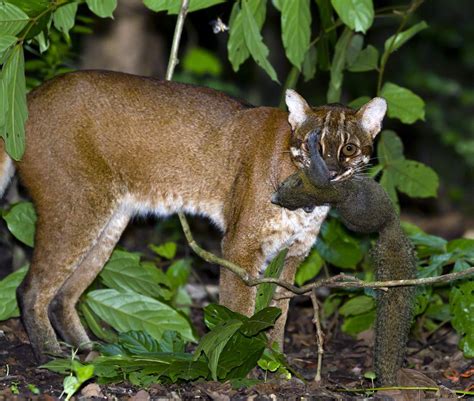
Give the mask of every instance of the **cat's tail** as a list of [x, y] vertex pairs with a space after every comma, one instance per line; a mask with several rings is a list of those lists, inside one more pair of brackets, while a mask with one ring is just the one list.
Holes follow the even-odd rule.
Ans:
[[2, 197], [13, 175], [15, 170], [13, 162], [6, 152], [4, 142], [1, 138], [0, 141], [0, 198]]

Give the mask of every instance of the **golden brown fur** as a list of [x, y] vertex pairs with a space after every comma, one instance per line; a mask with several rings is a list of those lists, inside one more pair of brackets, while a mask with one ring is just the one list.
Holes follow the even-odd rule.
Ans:
[[[290, 248], [284, 278], [292, 280], [297, 266], [314, 242], [328, 208], [317, 208], [311, 215], [301, 211], [291, 212], [271, 204], [270, 199], [275, 185], [296, 170], [288, 154], [291, 133], [286, 112], [270, 108], [251, 108], [214, 90], [112, 72], [89, 71], [67, 74], [46, 83], [29, 95], [29, 117], [26, 128], [26, 154], [16, 167], [34, 202], [38, 215], [34, 254], [29, 272], [18, 293], [24, 322], [37, 358], [44, 359], [45, 353], [58, 353], [60, 349], [53, 327], [65, 341], [77, 346], [90, 341], [74, 309], [78, 298], [101, 270], [131, 217], [136, 214], [168, 215], [179, 210], [209, 216], [223, 231], [223, 256], [241, 265], [252, 275], [258, 275], [269, 259], [285, 246]], [[255, 289], [245, 287], [238, 278], [227, 272], [221, 274], [221, 303], [244, 314], [253, 313]], [[283, 312], [274, 336], [281, 342], [288, 302], [277, 301]], [[0, 167], [8, 160], [0, 148]]]

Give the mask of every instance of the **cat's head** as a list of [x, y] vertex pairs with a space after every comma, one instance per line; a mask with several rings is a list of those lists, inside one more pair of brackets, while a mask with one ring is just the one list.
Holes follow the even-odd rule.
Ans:
[[314, 131], [320, 132], [319, 150], [330, 172], [332, 181], [339, 181], [347, 179], [358, 173], [369, 162], [373, 147], [374, 139], [381, 129], [383, 119], [387, 109], [387, 102], [382, 98], [378, 97], [374, 98], [357, 110], [338, 104], [331, 104], [312, 108], [296, 91], [289, 89], [286, 93], [286, 102], [289, 112], [289, 120], [292, 130], [292, 135], [290, 149], [292, 158], [296, 165], [301, 168], [309, 165], [310, 159], [307, 144], [308, 135]]

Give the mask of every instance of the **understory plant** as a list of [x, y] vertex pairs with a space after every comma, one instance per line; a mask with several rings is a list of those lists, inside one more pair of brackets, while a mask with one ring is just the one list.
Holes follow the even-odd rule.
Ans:
[[[242, 383], [249, 371], [258, 366], [266, 372], [277, 372], [288, 378], [292, 373], [282, 354], [268, 342], [266, 331], [272, 327], [280, 312], [268, 306], [275, 286], [268, 285], [259, 290], [258, 306], [253, 317], [246, 317], [214, 304], [204, 307], [204, 319], [208, 332], [199, 339], [190, 318], [191, 300], [186, 289], [193, 260], [177, 257], [177, 244], [171, 241], [151, 248], [157, 258], [144, 261], [141, 255], [117, 248], [97, 279], [82, 297], [78, 306], [81, 316], [99, 341], [96, 345], [102, 356], [85, 365], [74, 358], [54, 360], [44, 367], [67, 375], [68, 394], [72, 395], [82, 383], [92, 377], [103, 383], [126, 380], [138, 385], [210, 379]], [[428, 28], [427, 22], [417, 20], [416, 11], [423, 0], [414, 0], [402, 5], [374, 8], [373, 0], [235, 0], [191, 0], [189, 12], [215, 7], [229, 15], [228, 21], [219, 21], [216, 31], [227, 36], [228, 61], [235, 72], [251, 60], [251, 68], [261, 68], [282, 89], [300, 87], [315, 79], [327, 85], [325, 102], [345, 102], [354, 108], [362, 105], [375, 95], [384, 97], [388, 104], [388, 118], [409, 125], [425, 118], [425, 104], [422, 98], [408, 88], [385, 78], [390, 59], [403, 51], [403, 46], [420, 32]], [[0, 61], [2, 68], [0, 83], [0, 134], [12, 159], [21, 160], [25, 147], [24, 128], [27, 117], [26, 89], [71, 68], [65, 61], [70, 58], [71, 32], [89, 33], [90, 18], [76, 15], [86, 7], [99, 18], [112, 17], [117, 0], [7, 0], [0, 2]], [[327, 273], [350, 272], [367, 281], [374, 279], [368, 250], [375, 238], [350, 233], [333, 213], [323, 226], [318, 242], [297, 273], [296, 284], [301, 285]], [[470, 279], [438, 287], [419, 287], [417, 295], [415, 329], [421, 337], [449, 322], [459, 335], [459, 346], [467, 357], [474, 357], [474, 284]], [[438, 176], [429, 166], [405, 157], [401, 137], [390, 129], [379, 134], [375, 163], [369, 173], [380, 182], [398, 209], [398, 193], [417, 198], [435, 197], [438, 190]], [[468, 269], [474, 263], [474, 241], [466, 239], [446, 241], [407, 223], [403, 226], [417, 248], [419, 278]], [[335, 314], [342, 316], [342, 331], [354, 335], [371, 328], [375, 314], [374, 290], [337, 290], [323, 301], [323, 321]], [[209, 50], [196, 46], [189, 46], [182, 51], [182, 60], [175, 78], [183, 81], [208, 85], [236, 95], [240, 94], [238, 85], [224, 80], [225, 63]], [[34, 246], [35, 211], [32, 203], [20, 202], [1, 212], [10, 233], [29, 247]], [[285, 79], [277, 74], [262, 33], [271, 6], [280, 20], [282, 45], [290, 71]], [[26, 266], [0, 281], [0, 321], [19, 315], [14, 291], [26, 273]], [[362, 77], [373, 81], [373, 90], [352, 100], [346, 97], [343, 84]], [[388, 17], [393, 23], [393, 32], [385, 38], [383, 45], [368, 43], [367, 32], [377, 30], [375, 21]], [[155, 12], [177, 15], [180, 1], [144, 0], [144, 6]], [[277, 277], [284, 258], [280, 254], [268, 270]]]

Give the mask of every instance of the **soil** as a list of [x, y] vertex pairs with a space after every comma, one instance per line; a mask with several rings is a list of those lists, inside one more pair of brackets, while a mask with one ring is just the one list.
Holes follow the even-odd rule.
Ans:
[[[371, 389], [371, 382], [363, 377], [364, 373], [371, 370], [373, 332], [367, 331], [354, 338], [340, 332], [337, 319], [329, 325], [334, 327], [327, 333], [321, 383], [314, 383], [317, 354], [311, 306], [302, 299], [297, 299], [293, 302], [287, 330], [286, 346], [288, 362], [307, 382], [294, 378], [289, 381], [269, 375], [266, 381], [249, 388], [233, 389], [229, 383], [207, 382], [167, 385], [155, 384], [146, 389], [141, 389], [126, 383], [107, 385], [88, 384], [72, 398], [77, 400], [96, 399], [121, 400], [219, 400], [365, 400], [370, 399], [397, 400], [433, 399], [454, 400], [458, 398], [452, 390], [465, 390], [473, 386], [474, 364], [463, 357], [457, 346], [458, 339], [450, 327], [442, 327], [424, 342], [411, 340], [408, 349], [407, 366], [415, 370], [405, 369], [401, 383], [427, 387], [441, 386], [441, 393], [429, 392], [421, 393], [410, 391], [379, 391], [375, 397], [369, 393], [356, 393], [346, 390], [355, 389]], [[61, 396], [63, 377], [37, 367], [26, 335], [19, 319], [11, 319], [0, 324], [0, 400], [55, 400]], [[38, 395], [33, 394], [34, 387], [40, 391]], [[253, 372], [261, 376], [262, 372]]]

